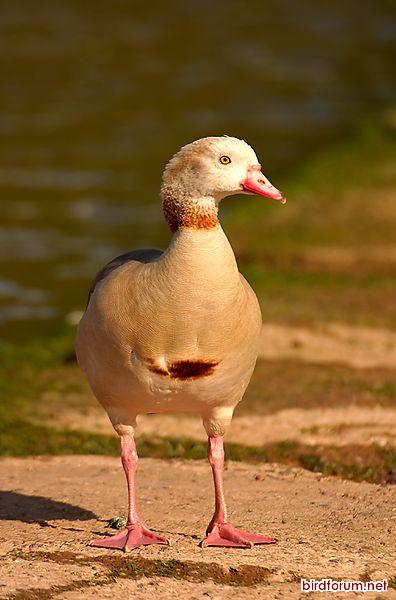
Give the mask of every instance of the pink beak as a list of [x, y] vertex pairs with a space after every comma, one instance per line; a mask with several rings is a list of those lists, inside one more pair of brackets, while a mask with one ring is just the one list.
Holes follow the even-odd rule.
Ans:
[[246, 179], [241, 183], [242, 187], [245, 192], [257, 195], [274, 199], [282, 204], [286, 204], [286, 199], [279, 190], [272, 185], [269, 180], [265, 178], [261, 171], [261, 165], [255, 165], [248, 168], [248, 173]]

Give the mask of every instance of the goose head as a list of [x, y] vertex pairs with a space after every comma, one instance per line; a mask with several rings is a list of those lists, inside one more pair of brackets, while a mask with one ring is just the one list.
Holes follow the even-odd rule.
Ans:
[[170, 160], [165, 169], [163, 176], [161, 191], [165, 215], [173, 230], [185, 224], [186, 218], [190, 216], [190, 221], [194, 221], [194, 215], [206, 215], [207, 219], [212, 216], [212, 221], [217, 223], [217, 210], [219, 202], [225, 197], [237, 194], [252, 194], [273, 199], [282, 203], [287, 202], [284, 197], [263, 174], [257, 157], [253, 149], [244, 141], [234, 137], [222, 136], [202, 138], [185, 146]]

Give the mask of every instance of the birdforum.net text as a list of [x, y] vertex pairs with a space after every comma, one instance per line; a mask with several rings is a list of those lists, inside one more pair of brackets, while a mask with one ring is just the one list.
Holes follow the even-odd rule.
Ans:
[[388, 588], [388, 583], [387, 579], [375, 581], [341, 581], [328, 578], [319, 580], [315, 579], [307, 579], [301, 578], [301, 592], [308, 592], [370, 592], [374, 591], [379, 592], [385, 592]]

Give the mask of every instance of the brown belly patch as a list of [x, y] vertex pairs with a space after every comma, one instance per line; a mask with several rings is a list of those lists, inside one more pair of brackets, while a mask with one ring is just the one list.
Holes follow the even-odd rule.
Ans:
[[186, 380], [209, 376], [213, 373], [215, 368], [220, 363], [218, 361], [198, 359], [200, 360], [187, 360], [168, 363], [167, 369], [164, 369], [155, 364], [154, 360], [146, 357], [146, 362], [148, 363], [148, 367], [151, 372], [164, 376], [170, 377], [172, 379]]

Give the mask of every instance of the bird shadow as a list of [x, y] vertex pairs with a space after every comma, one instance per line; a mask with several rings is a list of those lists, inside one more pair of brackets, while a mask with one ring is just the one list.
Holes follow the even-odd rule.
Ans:
[[0, 491], [0, 520], [6, 520], [21, 521], [27, 523], [40, 523], [45, 524], [49, 521], [54, 520], [59, 520], [84, 521], [98, 518], [92, 511], [64, 502], [53, 500], [45, 497], [34, 495], [27, 495], [10, 491]]

